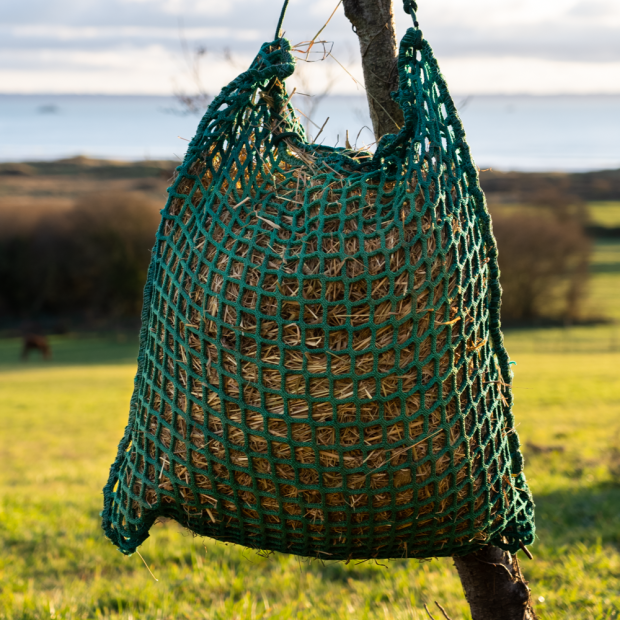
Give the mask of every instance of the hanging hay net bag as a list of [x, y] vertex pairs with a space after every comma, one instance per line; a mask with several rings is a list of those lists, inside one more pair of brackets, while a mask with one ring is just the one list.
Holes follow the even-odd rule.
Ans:
[[374, 153], [308, 143], [283, 83], [295, 70], [290, 44], [284, 37], [264, 45], [249, 69], [224, 88], [205, 113], [171, 188], [157, 236], [145, 291], [138, 367], [128, 425], [104, 492], [103, 526], [108, 537], [126, 554], [134, 553], [159, 517], [173, 519], [197, 534], [254, 548], [334, 560], [464, 555], [491, 543], [514, 552], [534, 539], [533, 508], [511, 410], [511, 371], [500, 328], [500, 292], [497, 250], [486, 205], [460, 120], [429, 45], [414, 27], [402, 38], [398, 63], [400, 86], [395, 94], [406, 119], [398, 134], [384, 136]]

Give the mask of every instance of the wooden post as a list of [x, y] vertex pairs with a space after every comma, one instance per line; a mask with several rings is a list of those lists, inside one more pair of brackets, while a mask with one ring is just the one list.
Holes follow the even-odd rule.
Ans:
[[[401, 109], [391, 98], [390, 93], [398, 89], [397, 47], [392, 0], [343, 0], [345, 13], [358, 37], [371, 118], [377, 142], [385, 133], [393, 133], [404, 123]], [[532, 606], [530, 590], [522, 574], [516, 556], [495, 547], [489, 546], [476, 553], [454, 559], [474, 620], [535, 620], [536, 616]]]

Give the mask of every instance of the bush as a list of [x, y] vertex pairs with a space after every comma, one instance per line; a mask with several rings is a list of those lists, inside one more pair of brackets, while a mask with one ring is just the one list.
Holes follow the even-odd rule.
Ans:
[[[21, 209], [16, 213], [0, 212], [0, 317], [3, 324], [62, 317], [68, 323], [139, 317], [143, 291], [161, 205], [138, 192], [122, 193], [106, 192], [83, 197], [68, 211], [38, 212], [34, 209]], [[547, 320], [570, 322], [579, 318], [580, 304], [587, 279], [590, 244], [582, 231], [580, 220], [563, 207], [564, 202], [543, 196], [533, 214], [521, 213], [506, 216], [500, 208], [494, 211], [494, 230], [498, 241], [502, 284], [504, 291], [502, 317], [506, 323], [528, 323]]]
[[0, 312], [4, 320], [21, 320], [52, 316], [74, 317], [84, 319], [138, 316], [141, 308], [141, 299], [155, 233], [159, 221], [158, 206], [139, 193], [102, 193], [80, 199], [69, 212], [46, 214], [34, 220], [0, 212]]
[[570, 323], [580, 318], [581, 306], [587, 282], [590, 251], [590, 243], [577, 220], [561, 220], [540, 209], [540, 214], [518, 213], [509, 216], [494, 212], [493, 225], [499, 249], [500, 279], [503, 289], [502, 318], [505, 323], [529, 323], [550, 320]]

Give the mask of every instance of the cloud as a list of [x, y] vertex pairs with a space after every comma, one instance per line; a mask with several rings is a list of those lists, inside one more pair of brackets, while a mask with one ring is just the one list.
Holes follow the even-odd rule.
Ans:
[[465, 95], [480, 94], [522, 94], [535, 95], [574, 94], [580, 95], [591, 94], [617, 94], [620, 81], [620, 61], [602, 64], [582, 62], [571, 62], [519, 57], [493, 58], [483, 56], [475, 58], [448, 58], [441, 63], [442, 73], [450, 86], [451, 92]]
[[11, 29], [0, 28], [0, 37], [3, 30], [7, 33], [2, 39], [6, 42], [11, 37], [15, 40], [24, 42], [31, 47], [41, 47], [41, 43], [64, 43], [77, 42], [83, 46], [93, 42], [116, 42], [123, 40], [138, 42], [143, 41], [149, 42], [156, 41], [172, 41], [176, 43], [183, 37], [189, 40], [215, 40], [219, 39], [231, 42], [242, 41], [260, 41], [260, 32], [255, 29], [244, 29], [225, 27], [168, 28], [155, 26], [149, 27], [125, 26], [118, 27], [106, 26], [72, 26], [39, 24], [15, 26]]
[[[23, 0], [6, 4], [0, 26], [0, 66], [3, 70], [0, 89], [6, 93], [25, 89], [30, 75], [34, 85], [49, 83], [41, 78], [43, 69], [51, 76], [58, 70], [58, 82], [73, 93], [84, 85], [84, 75], [74, 65], [75, 79], [71, 81], [70, 57], [100, 73], [107, 62], [107, 82], [100, 81], [102, 92], [110, 92], [126, 78], [113, 79], [114, 72], [123, 70], [115, 60], [130, 52], [131, 63], [144, 68], [144, 75], [135, 81], [137, 92], [162, 92], [160, 73], [169, 70], [168, 80], [183, 80], [184, 48], [206, 47], [212, 53], [206, 57], [210, 88], [217, 91], [230, 73], [217, 53], [228, 47], [246, 65], [256, 52], [260, 43], [272, 37], [281, 7], [280, 0], [78, 0]], [[498, 0], [435, 0], [420, 4], [419, 17], [425, 37], [430, 41], [442, 65], [457, 66], [469, 76], [472, 91], [492, 91], [494, 84], [517, 93], [524, 88], [522, 76], [532, 75], [532, 82], [545, 86], [532, 71], [554, 66], [562, 80], [551, 80], [558, 92], [581, 92], [583, 85], [570, 76], [581, 74], [593, 92], [620, 88], [615, 67], [620, 61], [620, 2], [616, 0]], [[286, 35], [294, 42], [311, 39], [334, 9], [338, 0], [291, 0], [285, 23]], [[335, 55], [347, 58], [359, 45], [341, 8], [322, 35], [335, 42]], [[401, 0], [394, 0], [399, 34], [411, 25], [410, 18], [400, 10]], [[502, 67], [511, 67], [499, 81], [479, 67]], [[587, 78], [586, 66], [591, 66], [592, 79]], [[344, 81], [337, 86], [343, 91], [349, 88]], [[150, 61], [158, 57], [159, 71]]]
[[234, 1], [210, 0], [124, 0], [125, 4], [129, 5], [133, 4], [145, 6], [147, 11], [159, 11], [165, 14], [178, 15], [184, 13], [194, 16], [207, 15], [212, 17], [217, 16], [230, 16], [234, 10]]
[[[70, 52], [63, 50], [47, 50], [26, 52], [15, 62], [10, 58], [11, 54], [0, 50], [0, 83], [13, 85], [11, 92], [28, 94], [37, 93], [134, 94], [170, 95], [176, 92], [189, 92], [194, 86], [189, 72], [182, 59], [174, 57], [162, 46], [152, 45], [146, 48], [119, 47], [115, 50]], [[208, 75], [213, 82], [222, 85], [234, 78], [238, 72], [227, 63], [217, 59], [208, 67]]]
[[608, 0], [589, 0], [587, 1], [582, 1], [577, 4], [569, 11], [569, 15], [578, 17], [601, 18], [599, 17], [615, 16], [617, 6]]
[[427, 8], [425, 15], [421, 12], [420, 17], [426, 37], [440, 55], [460, 57], [465, 56], [487, 56], [491, 58], [520, 56], [524, 58], [570, 62], [611, 62], [620, 61], [620, 2], [604, 0], [546, 0], [542, 2], [530, 0], [507, 1], [500, 3], [481, 0], [465, 3], [452, 0], [438, 0]]
[[475, 56], [486, 56], [491, 58], [520, 56], [529, 59], [552, 60], [563, 62], [583, 62], [600, 63], [620, 61], [620, 28], [613, 27], [564, 24], [560, 25], [549, 22], [521, 29], [506, 27], [492, 29], [443, 26], [427, 28], [425, 33], [426, 37], [440, 56], [452, 57]]

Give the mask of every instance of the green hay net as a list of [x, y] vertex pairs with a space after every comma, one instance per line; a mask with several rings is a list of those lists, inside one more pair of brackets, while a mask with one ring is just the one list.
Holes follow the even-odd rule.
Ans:
[[138, 368], [128, 425], [105, 491], [104, 530], [124, 554], [135, 552], [158, 517], [172, 518], [198, 534], [255, 548], [334, 560], [464, 555], [490, 543], [514, 552], [534, 539], [533, 508], [511, 410], [511, 371], [500, 328], [500, 289], [496, 247], [489, 215], [459, 117], [430, 47], [414, 27], [402, 39], [398, 64], [401, 88], [394, 94], [404, 113], [405, 124], [397, 135], [385, 135], [374, 153], [309, 144], [283, 84], [295, 69], [289, 42], [282, 37], [264, 45], [248, 70], [223, 89], [205, 114], [169, 192], [146, 284]]

